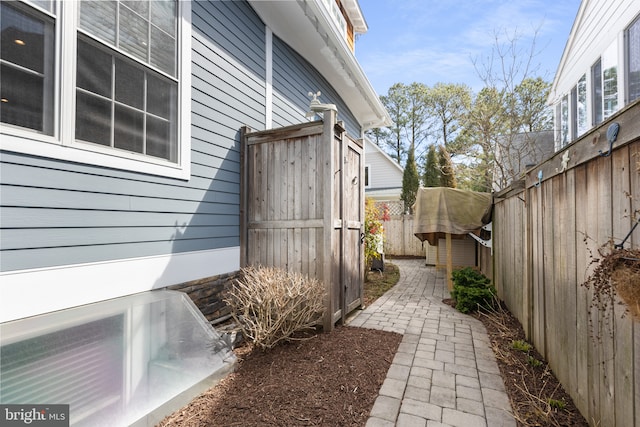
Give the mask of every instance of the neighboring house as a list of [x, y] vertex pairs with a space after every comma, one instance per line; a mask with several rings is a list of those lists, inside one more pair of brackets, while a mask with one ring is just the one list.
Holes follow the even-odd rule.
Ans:
[[614, 0], [608, 1], [582, 0], [554, 79], [548, 103], [554, 107], [555, 149], [559, 150], [605, 120], [617, 111], [640, 98], [640, 3], [636, 0]]
[[550, 130], [548, 131], [531, 132], [516, 134], [510, 137], [500, 138], [496, 148], [496, 159], [493, 177], [493, 190], [496, 191], [503, 189], [522, 178], [526, 169], [543, 161], [550, 157], [554, 152], [554, 131]]
[[232, 272], [239, 270], [240, 130], [244, 124], [257, 131], [305, 122], [310, 100], [308, 92], [321, 90], [321, 102], [337, 104], [339, 118], [352, 138], [362, 138], [366, 129], [390, 124], [390, 118], [354, 56], [354, 34], [368, 30], [357, 0], [315, 0], [284, 2], [246, 1], [78, 2], [54, 1], [2, 1], [1, 205], [0, 322], [17, 319]]
[[[321, 91], [320, 102], [335, 104], [346, 132], [353, 139], [362, 139], [367, 128], [390, 125], [390, 118], [353, 55], [355, 34], [368, 30], [357, 0], [239, 1], [32, 1], [1, 1], [0, 194], [0, 335], [2, 347], [1, 380], [1, 403], [71, 403], [71, 423], [117, 425], [144, 418], [170, 397], [160, 394], [161, 389], [177, 395], [201, 380], [189, 378], [197, 369], [178, 370], [180, 361], [209, 367], [206, 361], [192, 359], [197, 345], [200, 357], [221, 353], [211, 329], [181, 293], [150, 290], [176, 287], [204, 297], [240, 269], [240, 136], [242, 127], [263, 130], [307, 122], [311, 92]], [[126, 422], [112, 423], [101, 417], [123, 411]], [[143, 410], [132, 403], [150, 397], [155, 403]]]
[[399, 201], [402, 189], [403, 168], [379, 147], [369, 139], [365, 137], [365, 196], [378, 201], [387, 201], [394, 202]]

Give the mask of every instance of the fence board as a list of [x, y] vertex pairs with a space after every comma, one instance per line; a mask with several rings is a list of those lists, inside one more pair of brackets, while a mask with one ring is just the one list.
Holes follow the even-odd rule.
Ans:
[[384, 250], [386, 255], [405, 256], [424, 256], [425, 252], [422, 243], [413, 233], [413, 227], [414, 219], [413, 215], [391, 215], [389, 221], [384, 221]]
[[[621, 316], [624, 308], [615, 304], [613, 311], [605, 312], [592, 305], [593, 290], [581, 286], [597, 264], [598, 248], [613, 239], [617, 244], [625, 237], [640, 212], [640, 103], [635, 103], [528, 173], [525, 193], [507, 193], [506, 199], [497, 201], [494, 213], [494, 278], [498, 288], [512, 311], [521, 321], [537, 349], [543, 354], [577, 406], [591, 425], [627, 425], [640, 427], [640, 322]], [[602, 144], [607, 126], [615, 119], [626, 131], [619, 134], [611, 156], [599, 157], [597, 150]], [[524, 226], [520, 225], [513, 203], [526, 199]], [[640, 245], [640, 232], [635, 231], [624, 246], [637, 249]], [[566, 151], [571, 159], [567, 170], [560, 169], [560, 159]], [[518, 242], [526, 239], [527, 250], [521, 259], [518, 251]], [[521, 274], [526, 278], [525, 290], [513, 279]], [[538, 169], [543, 171], [543, 182], [536, 187]]]
[[[614, 327], [613, 314], [607, 314], [599, 313], [603, 330], [601, 347], [602, 353], [602, 366], [600, 371], [601, 379], [600, 391], [601, 419], [602, 425], [616, 425], [615, 416], [615, 399], [614, 395], [615, 383], [614, 360]], [[611, 157], [598, 159], [597, 191], [598, 197], [598, 241], [603, 244], [612, 238], [612, 176]]]
[[[633, 323], [623, 318], [625, 307], [616, 303], [614, 307], [614, 345], [615, 381], [614, 386], [615, 406], [615, 425], [633, 425], [633, 409], [621, 396], [632, 396], [634, 392], [633, 375], [633, 351], [625, 351], [626, 343], [633, 342]], [[612, 216], [614, 241], [618, 244], [630, 230], [632, 224], [631, 207], [631, 199], [626, 195], [631, 194], [630, 179], [630, 163], [628, 146], [616, 151], [611, 155], [612, 167]]]
[[[576, 250], [576, 360], [577, 383], [574, 389], [574, 402], [583, 415], [588, 418], [590, 413], [589, 408], [590, 397], [589, 392], [589, 375], [587, 375], [589, 364], [590, 333], [589, 328], [589, 317], [590, 293], [586, 288], [579, 285], [585, 281], [590, 262], [590, 250], [591, 243], [586, 236], [589, 211], [575, 208], [576, 235], [575, 233]], [[585, 164], [574, 169], [576, 183], [574, 200], [576, 204], [580, 201], [586, 202], [589, 193], [587, 182], [587, 169]]]

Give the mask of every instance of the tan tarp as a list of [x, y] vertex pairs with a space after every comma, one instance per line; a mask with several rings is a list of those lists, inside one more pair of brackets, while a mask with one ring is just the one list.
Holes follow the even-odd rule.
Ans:
[[469, 232], [477, 232], [482, 226], [491, 222], [492, 194], [439, 187], [432, 188], [422, 188], [418, 190], [415, 206], [414, 234], [422, 241], [426, 240], [433, 246], [437, 245], [439, 239], [451, 234], [453, 238], [466, 236]]

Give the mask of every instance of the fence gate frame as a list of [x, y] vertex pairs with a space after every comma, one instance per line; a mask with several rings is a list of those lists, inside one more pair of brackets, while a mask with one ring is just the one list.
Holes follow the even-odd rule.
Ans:
[[331, 331], [338, 320], [344, 323], [346, 315], [363, 304], [364, 262], [364, 249], [360, 237], [364, 227], [364, 152], [363, 143], [349, 137], [341, 122], [337, 122], [335, 111], [326, 111], [322, 120], [262, 131], [253, 131], [247, 127], [241, 128], [240, 227], [240, 267], [255, 265], [271, 266], [301, 273], [317, 279], [325, 284], [325, 313], [322, 323], [324, 331]]

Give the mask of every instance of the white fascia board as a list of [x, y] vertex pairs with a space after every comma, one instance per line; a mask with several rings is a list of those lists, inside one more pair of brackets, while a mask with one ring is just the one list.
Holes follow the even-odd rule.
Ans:
[[561, 59], [557, 68], [547, 101], [547, 105], [552, 106], [557, 103], [564, 94], [565, 93], [558, 93], [558, 88], [559, 80], [563, 73], [569, 55], [575, 39], [577, 31], [584, 16], [585, 11], [590, 0], [582, 0], [575, 18], [566, 44], [565, 45]]
[[363, 34], [368, 31], [368, 26], [358, 2], [358, 0], [342, 0], [341, 3], [347, 13], [353, 27], [355, 33]]
[[[364, 130], [372, 128], [391, 125], [392, 120], [350, 49], [343, 35], [338, 33], [320, 0], [273, 1], [265, 0], [249, 0], [250, 4], [262, 20], [275, 34], [314, 66], [340, 95]], [[300, 91], [306, 93], [317, 89], [300, 87]], [[331, 102], [326, 99], [322, 102]]]

